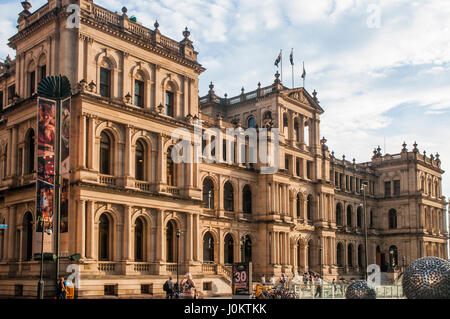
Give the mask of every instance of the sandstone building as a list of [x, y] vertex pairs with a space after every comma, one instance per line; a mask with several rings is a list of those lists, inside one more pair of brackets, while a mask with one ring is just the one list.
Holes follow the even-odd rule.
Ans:
[[[78, 253], [81, 285], [77, 292], [80, 297], [107, 294], [131, 295], [162, 292], [162, 284], [169, 275], [176, 276], [178, 256], [180, 275], [190, 271], [206, 295], [229, 292], [230, 263], [252, 260], [255, 277], [312, 272], [321, 273], [325, 278], [360, 278], [364, 272], [364, 197], [368, 235], [368, 264], [375, 264], [392, 273], [421, 256], [438, 256], [447, 259], [446, 201], [441, 192], [442, 172], [439, 156], [420, 153], [416, 144], [409, 150], [405, 144], [398, 154], [391, 155], [375, 150], [371, 163], [360, 163], [334, 158], [320, 134], [320, 117], [323, 113], [315, 91], [312, 96], [302, 88], [289, 89], [280, 82], [277, 74], [272, 84], [234, 97], [217, 97], [212, 84], [206, 97], [198, 97], [198, 77], [205, 69], [200, 65], [187, 27], [180, 42], [161, 35], [157, 21], [151, 30], [127, 17], [126, 9], [114, 14], [89, 0], [73, 1], [81, 7], [80, 28], [69, 28], [67, 7], [72, 1], [50, 1], [31, 14], [29, 2], [25, 1], [18, 20], [18, 32], [10, 38], [9, 45], [17, 52], [14, 60], [8, 59], [0, 64], [0, 224], [8, 224], [8, 229], [0, 231], [0, 295], [36, 296], [40, 262], [32, 260], [33, 254], [40, 253], [41, 233], [36, 232], [35, 204], [37, 108], [36, 86], [45, 76], [61, 74], [68, 77], [73, 88], [71, 130], [71, 163], [68, 232], [61, 234], [61, 274], [67, 277], [68, 256]], [[280, 130], [279, 171], [273, 174], [261, 174], [262, 165], [249, 163], [250, 147], [238, 150], [233, 136], [214, 150], [222, 163], [175, 163], [169, 155], [176, 142], [170, 138], [175, 129], [183, 128], [194, 134], [196, 119], [203, 120], [203, 129], [218, 128], [224, 136], [227, 128], [270, 127]], [[45, 262], [46, 290], [52, 286], [54, 263]], [[55, 236], [44, 235], [44, 252], [54, 252]], [[235, 157], [231, 158], [229, 150], [235, 145]], [[246, 159], [243, 164], [236, 163], [237, 157]]]

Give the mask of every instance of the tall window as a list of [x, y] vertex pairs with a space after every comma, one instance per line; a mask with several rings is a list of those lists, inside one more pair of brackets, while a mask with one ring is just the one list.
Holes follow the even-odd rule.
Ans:
[[165, 103], [166, 101], [165, 113], [166, 111], [165, 115], [172, 117], [174, 116], [174, 93], [170, 91], [166, 91], [166, 98]]
[[256, 122], [254, 117], [250, 117], [248, 120], [248, 128], [256, 128]]
[[29, 94], [30, 98], [34, 93], [35, 91], [35, 86], [36, 72], [34, 71], [30, 72], [29, 73]]
[[362, 245], [359, 245], [358, 248], [358, 267], [362, 267], [363, 265], [363, 249]]
[[310, 194], [307, 198], [307, 218], [308, 220], [312, 220], [312, 211], [313, 199], [311, 195]]
[[227, 234], [226, 238], [225, 236], [224, 249], [224, 260], [225, 264], [230, 265], [234, 263], [234, 241], [232, 236], [230, 235], [232, 234]]
[[252, 242], [249, 236], [247, 235], [246, 234], [244, 241], [244, 246], [243, 248], [244, 252], [244, 256], [243, 261], [246, 263], [248, 263], [252, 261]]
[[337, 249], [336, 253], [337, 257], [337, 265], [340, 267], [344, 266], [343, 265], [343, 245], [340, 243], [337, 244]]
[[111, 140], [107, 133], [103, 132], [101, 133], [100, 146], [100, 173], [106, 175], [111, 175]]
[[137, 180], [141, 180], [141, 181], [145, 179], [144, 168], [145, 164], [144, 153], [144, 147], [142, 142], [138, 140], [136, 144], [135, 155], [135, 179]]
[[395, 209], [391, 209], [389, 212], [389, 229], [397, 229], [397, 213]]
[[33, 228], [32, 223], [33, 220], [32, 215], [29, 211], [24, 215], [22, 227], [23, 226], [22, 234], [23, 242], [22, 240], [23, 246], [23, 251], [22, 249], [23, 255], [23, 260], [26, 261], [31, 261], [32, 257], [33, 232]]
[[391, 182], [389, 181], [390, 182], [385, 182], [385, 195], [386, 197], [391, 196]]
[[3, 109], [4, 104], [3, 101], [3, 91], [0, 91], [0, 111], [4, 110]]
[[351, 227], [353, 226], [352, 221], [352, 207], [349, 205], [347, 208], [347, 226]]
[[211, 234], [212, 233], [207, 232], [204, 237], [203, 242], [203, 261], [206, 263], [213, 263], [214, 261], [214, 240]]
[[14, 98], [15, 94], [15, 84], [14, 84], [8, 87], [8, 105], [10, 102], [9, 100], [11, 99], [11, 103], [13, 98]]
[[394, 183], [394, 196], [400, 196], [400, 180], [395, 180]]
[[227, 211], [234, 211], [234, 192], [232, 184], [229, 182], [227, 182], [224, 187], [224, 209]]
[[46, 66], [47, 65], [42, 65], [39, 69], [40, 73], [39, 71], [39, 81], [41, 81], [45, 78], [46, 78], [47, 71]]
[[111, 70], [110, 70], [106, 68], [100, 68], [100, 95], [103, 97], [110, 97], [111, 95]]
[[167, 225], [166, 232], [166, 260], [171, 263], [176, 262], [176, 260], [178, 252], [178, 246], [176, 234], [176, 226], [174, 222], [175, 221], [169, 221]]
[[354, 245], [350, 244], [348, 246], [348, 265], [349, 267], [353, 267], [353, 246]]
[[370, 214], [370, 228], [374, 228], [374, 213], [371, 209]]
[[144, 237], [144, 230], [143, 223], [140, 217], [136, 219], [135, 224], [134, 242], [135, 246], [135, 252], [134, 256], [136, 261], [138, 262], [143, 261], [143, 257]]
[[343, 225], [342, 214], [342, 206], [339, 202], [336, 206], [336, 222], [338, 226], [342, 226]]
[[214, 185], [210, 178], [206, 178], [203, 183], [203, 200], [204, 204], [207, 209], [214, 209]]
[[299, 194], [297, 194], [296, 199], [296, 205], [297, 217], [300, 218], [301, 218], [301, 198]]
[[139, 107], [143, 107], [144, 105], [144, 82], [143, 82], [139, 80], [135, 80], [135, 105]]
[[109, 220], [105, 213], [100, 216], [99, 223], [99, 260], [104, 261], [108, 260], [110, 259], [109, 252], [109, 235], [110, 237], [109, 224], [110, 226]]
[[252, 194], [249, 185], [246, 185], [243, 190], [243, 212], [246, 214], [251, 214], [252, 212]]
[[357, 212], [357, 227], [360, 228], [362, 227], [362, 208], [360, 207], [358, 207]]
[[31, 174], [33, 173], [35, 165], [35, 146], [34, 142], [35, 136], [34, 132], [31, 128], [28, 133], [26, 139], [26, 160], [25, 165], [26, 163], [25, 169], [25, 173], [26, 175]]
[[167, 174], [166, 172], [167, 178], [167, 185], [170, 186], [175, 186], [175, 180], [174, 163], [172, 159], [172, 147], [170, 147], [167, 152], [166, 161], [167, 169], [166, 167]]

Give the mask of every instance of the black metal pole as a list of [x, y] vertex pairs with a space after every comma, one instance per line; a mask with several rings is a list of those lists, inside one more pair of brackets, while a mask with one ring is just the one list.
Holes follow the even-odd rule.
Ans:
[[61, 190], [60, 180], [61, 158], [61, 99], [57, 99], [56, 108], [56, 152], [55, 175], [55, 200], [56, 232], [56, 274], [56, 284], [59, 280], [60, 270], [60, 261], [59, 257], [60, 245], [60, 212]]
[[177, 283], [176, 294], [176, 298], [178, 298], [179, 292], [179, 246], [180, 232], [178, 229], [176, 234], [177, 238]]
[[365, 266], [366, 268], [364, 272], [365, 276], [365, 280], [367, 281], [368, 277], [367, 269], [368, 265], [368, 242], [367, 223], [367, 218], [366, 199], [366, 187], [364, 184], [363, 188], [364, 208], [364, 218], [365, 238]]
[[43, 250], [44, 244], [44, 222], [42, 217], [40, 220], [42, 227], [41, 233], [42, 231], [41, 240], [41, 252], [40, 271], [40, 279], [38, 283], [38, 299], [44, 299], [44, 285], [43, 274], [44, 254]]

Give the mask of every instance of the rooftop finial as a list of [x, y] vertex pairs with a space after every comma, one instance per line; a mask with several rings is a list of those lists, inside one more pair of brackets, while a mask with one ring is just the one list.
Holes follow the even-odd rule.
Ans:
[[214, 88], [213, 82], [211, 81], [209, 86], [210, 90], [213, 90]]
[[407, 147], [406, 149], [407, 145], [405, 141], [402, 146], [403, 146], [402, 152], [403, 150], [403, 152], [407, 152]]
[[22, 0], [21, 4], [24, 9], [25, 10], [27, 11], [32, 7], [31, 3], [27, 0], [23, 1]]
[[418, 146], [417, 142], [414, 142], [413, 146], [414, 146], [413, 152], [418, 153], [416, 152], [420, 152], [419, 151], [417, 147]]
[[158, 30], [159, 26], [159, 24], [157, 20], [156, 20], [154, 24], [155, 30], [155, 31]]
[[128, 9], [124, 6], [122, 9], [123, 16], [124, 15], [126, 15], [128, 11]]
[[241, 94], [244, 94], [245, 90], [243, 86], [241, 89]]
[[183, 34], [183, 35], [186, 40], [188, 39], [190, 35], [190, 31], [188, 30], [187, 25], [186, 27], [182, 34]]
[[317, 93], [315, 89], [313, 92], [313, 97], [316, 102], [317, 100]]
[[281, 81], [279, 79], [280, 75], [278, 71], [277, 71], [275, 75], [275, 83], [279, 83]]

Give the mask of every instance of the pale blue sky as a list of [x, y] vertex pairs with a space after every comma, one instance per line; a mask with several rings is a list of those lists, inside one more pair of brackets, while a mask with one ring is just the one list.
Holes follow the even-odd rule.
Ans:
[[[290, 49], [294, 47], [296, 86], [301, 86], [301, 64], [304, 60], [307, 72], [306, 87], [311, 93], [315, 88], [324, 111], [321, 124], [321, 134], [327, 138], [329, 147], [340, 157], [345, 154], [347, 159], [355, 158], [359, 162], [370, 160], [373, 149], [379, 145], [383, 148], [386, 139], [386, 149], [389, 154], [399, 153], [404, 140], [410, 150], [414, 141], [418, 142], [420, 151], [426, 150], [428, 154], [440, 152], [443, 169], [449, 171], [444, 177], [443, 193], [450, 196], [450, 149], [447, 145], [450, 135], [448, 128], [450, 116], [450, 0], [375, 0], [371, 1], [355, 0], [247, 0], [243, 1], [221, 0], [97, 0], [94, 2], [119, 13], [123, 5], [147, 27], [153, 28], [153, 23], [157, 19], [162, 33], [176, 40], [181, 40], [184, 27], [188, 25], [195, 48], [199, 53], [199, 61], [207, 70], [200, 78], [200, 95], [206, 95], [210, 81], [214, 81], [216, 94], [238, 95], [242, 86], [248, 91], [256, 89], [258, 81], [264, 86], [272, 83], [276, 69], [274, 62], [281, 48], [284, 53], [284, 85], [291, 87]], [[16, 30], [17, 15], [21, 10], [20, 1], [0, 1], [0, 58], [13, 53], [6, 45], [8, 39]], [[34, 11], [47, 1], [30, 0]], [[380, 18], [379, 28], [372, 26], [378, 13]]]

